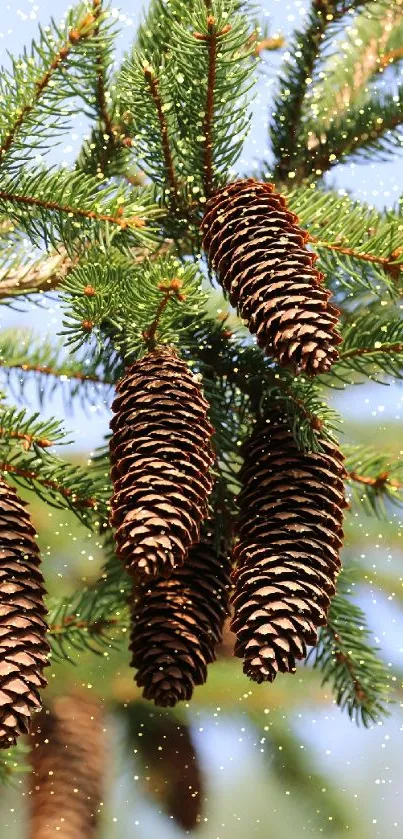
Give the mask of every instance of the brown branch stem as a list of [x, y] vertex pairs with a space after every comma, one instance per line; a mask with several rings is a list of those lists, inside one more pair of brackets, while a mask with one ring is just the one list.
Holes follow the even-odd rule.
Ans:
[[378, 353], [390, 352], [391, 353], [399, 353], [403, 352], [403, 343], [395, 343], [391, 344], [384, 344], [379, 347], [373, 347], [357, 348], [340, 353], [340, 360], [348, 359], [354, 357], [361, 356], [369, 354], [370, 355]]
[[18, 363], [8, 362], [0, 358], [0, 367], [5, 367], [9, 369], [20, 369], [25, 372], [34, 372], [43, 375], [54, 376], [52, 377], [58, 378], [65, 377], [69, 379], [76, 379], [82, 382], [87, 381], [109, 386], [115, 383], [111, 380], [106, 380], [94, 375], [81, 373], [80, 371], [70, 371], [58, 370], [51, 367], [26, 363]]
[[335, 657], [337, 661], [345, 666], [349, 673], [353, 684], [355, 697], [360, 704], [365, 704], [368, 700], [368, 696], [360, 682], [356, 677], [354, 666], [350, 654], [342, 650], [343, 644], [337, 631], [330, 621], [328, 622], [327, 628], [333, 638], [335, 646]]
[[389, 473], [385, 471], [374, 477], [362, 475], [353, 470], [347, 473], [347, 478], [350, 480], [360, 484], [372, 487], [375, 489], [381, 489], [387, 486], [391, 487], [393, 489], [399, 490], [403, 489], [403, 484], [389, 477]]
[[55, 211], [73, 216], [112, 223], [117, 225], [123, 229], [130, 227], [140, 228], [145, 226], [145, 220], [136, 216], [129, 218], [123, 218], [120, 216], [115, 216], [99, 214], [94, 211], [62, 204], [54, 201], [47, 201], [36, 197], [23, 195], [3, 190], [0, 193], [0, 199], [14, 203], [27, 205]]
[[160, 93], [159, 81], [151, 67], [147, 65], [144, 68], [144, 74], [149, 86], [150, 92], [154, 102], [160, 127], [162, 147], [167, 178], [171, 193], [171, 199], [178, 201], [179, 191], [170, 144], [167, 120], [163, 108], [163, 104]]
[[215, 97], [216, 68], [217, 64], [217, 35], [215, 19], [211, 14], [207, 17], [208, 35], [208, 68], [207, 91], [204, 120], [203, 119], [202, 135], [204, 139], [203, 165], [204, 179], [204, 188], [206, 199], [211, 195], [213, 184], [213, 129]]
[[403, 263], [397, 263], [395, 254], [392, 254], [388, 257], [382, 257], [358, 251], [352, 248], [325, 241], [319, 240], [313, 236], [309, 236], [309, 241], [319, 247], [324, 247], [354, 258], [371, 263], [381, 265], [385, 270], [389, 271], [393, 275], [403, 270]]
[[71, 616], [64, 621], [64, 623], [58, 624], [50, 624], [49, 631], [52, 635], [62, 634], [73, 629], [82, 630], [87, 630], [89, 635], [102, 635], [106, 629], [118, 626], [123, 625], [123, 621], [118, 618], [110, 618], [98, 619], [92, 622], [88, 622], [84, 620], [76, 620], [75, 616]]
[[159, 304], [153, 321], [149, 328], [143, 332], [143, 337], [149, 349], [152, 349], [155, 345], [156, 341], [155, 339], [161, 317], [167, 306], [171, 298], [175, 295], [179, 301], [186, 299], [184, 295], [180, 293], [180, 289], [182, 286], [182, 281], [174, 277], [168, 285], [160, 284], [159, 286], [159, 290], [165, 292]]
[[54, 490], [67, 499], [71, 500], [74, 506], [87, 508], [96, 509], [99, 503], [95, 498], [84, 498], [79, 496], [72, 490], [51, 479], [45, 479], [33, 471], [24, 469], [4, 461], [0, 463], [0, 472], [5, 474], [9, 473], [26, 480], [33, 480], [45, 487]]
[[33, 435], [30, 435], [26, 433], [11, 430], [0, 426], [0, 436], [17, 439], [23, 442], [23, 446], [25, 450], [29, 450], [33, 444], [41, 448], [51, 447], [53, 443], [45, 438], [38, 438]]

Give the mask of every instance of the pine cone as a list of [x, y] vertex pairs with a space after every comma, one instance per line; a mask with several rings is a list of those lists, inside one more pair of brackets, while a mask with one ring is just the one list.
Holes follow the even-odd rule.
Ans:
[[110, 445], [114, 494], [112, 501], [112, 525], [116, 527], [117, 551], [129, 572], [143, 576], [169, 575], [174, 567], [182, 565], [190, 546], [198, 540], [201, 521], [207, 516], [207, 499], [212, 487], [212, 481], [209, 470], [214, 458], [210, 440], [213, 430], [207, 418], [208, 405], [186, 363], [179, 358], [173, 349], [165, 347], [151, 352], [131, 366], [118, 386], [118, 393], [112, 407], [115, 415], [111, 423], [113, 434]]
[[215, 647], [221, 641], [223, 625], [228, 609], [230, 582], [230, 559], [224, 545], [216, 553], [214, 525], [204, 526], [201, 541], [193, 547], [184, 566], [175, 570], [169, 579], [160, 578], [141, 584], [137, 601], [134, 607], [130, 649], [133, 653], [132, 664], [137, 670], [136, 680], [138, 685], [145, 688], [143, 694], [145, 698], [154, 700], [157, 706], [174, 706], [179, 700], [190, 700], [194, 686], [206, 682], [208, 664], [215, 660]]
[[15, 490], [0, 478], [0, 698], [0, 748], [6, 749], [15, 744], [19, 736], [29, 731], [32, 714], [40, 708], [39, 690], [47, 685], [42, 670], [48, 663], [49, 646], [46, 639], [47, 626], [44, 618], [46, 611], [43, 601], [44, 589], [43, 578], [40, 569], [40, 556], [33, 527], [25, 504], [18, 496]]
[[96, 839], [98, 814], [103, 794], [102, 780], [105, 770], [106, 753], [104, 740], [102, 712], [98, 703], [82, 697], [70, 696], [55, 699], [51, 712], [41, 714], [32, 736], [31, 762], [33, 769], [31, 789], [31, 811], [29, 839], [53, 839], [56, 835], [68, 839]]
[[306, 645], [316, 644], [318, 627], [326, 624], [330, 598], [335, 594], [335, 582], [340, 569], [339, 550], [342, 543], [343, 509], [346, 505], [343, 480], [345, 474], [342, 455], [335, 444], [321, 438], [322, 453], [304, 453], [299, 451], [286, 421], [273, 414], [269, 420], [259, 421], [244, 448], [245, 461], [241, 471], [242, 489], [240, 495], [239, 543], [234, 551], [238, 566], [234, 574], [235, 589], [233, 597], [234, 615], [231, 627], [237, 635], [235, 654], [244, 658], [244, 672], [257, 682], [273, 681], [278, 672], [295, 672], [295, 660], [306, 657]]
[[288, 210], [284, 197], [273, 192], [273, 185], [249, 179], [236, 182], [220, 190], [208, 201], [202, 225], [203, 242], [210, 264], [216, 271], [223, 287], [228, 293], [231, 304], [237, 307], [240, 316], [247, 322], [249, 330], [256, 334], [258, 343], [268, 355], [275, 357], [281, 365], [296, 372], [305, 371], [309, 376], [327, 372], [339, 355], [335, 347], [342, 340], [335, 330], [339, 311], [328, 302], [330, 293], [322, 284], [323, 276], [314, 266], [317, 256], [306, 248], [308, 233], [297, 226], [298, 217]]

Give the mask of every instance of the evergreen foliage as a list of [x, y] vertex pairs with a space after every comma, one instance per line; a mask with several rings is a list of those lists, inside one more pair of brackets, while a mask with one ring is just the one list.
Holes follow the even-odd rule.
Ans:
[[[403, 378], [403, 331], [400, 308], [403, 283], [403, 222], [401, 205], [381, 212], [327, 186], [323, 174], [341, 162], [392, 157], [401, 146], [403, 104], [400, 77], [402, 14], [398, 6], [357, 0], [313, 0], [303, 28], [289, 42], [270, 116], [271, 163], [260, 163], [260, 177], [274, 182], [308, 235], [306, 246], [320, 255], [316, 264], [340, 311], [340, 356], [329, 372], [312, 379], [283, 368], [256, 347], [220, 292], [201, 255], [200, 223], [207, 200], [216, 189], [246, 174], [237, 168], [251, 117], [250, 107], [259, 53], [255, 40], [261, 36], [253, 4], [236, 0], [151, 0], [132, 49], [116, 73], [114, 67], [115, 24], [103, 0], [91, 0], [71, 9], [62, 25], [40, 29], [36, 43], [0, 75], [0, 303], [5, 306], [43, 305], [51, 293], [64, 312], [60, 335], [44, 338], [21, 328], [1, 331], [0, 473], [54, 507], [70, 511], [101, 542], [106, 561], [100, 578], [50, 602], [50, 639], [55, 659], [76, 659], [86, 649], [102, 654], [128, 636], [131, 586], [115, 556], [109, 519], [111, 488], [108, 453], [104, 450], [86, 466], [68, 460], [64, 446], [71, 440], [58, 420], [44, 420], [26, 407], [35, 385], [40, 409], [61, 391], [66, 411], [98, 401], [108, 406], [126, 365], [142, 357], [154, 344], [173, 344], [203, 388], [215, 430], [215, 486], [209, 502], [217, 524], [217, 538], [232, 538], [239, 489], [240, 449], [255, 419], [274, 409], [287, 418], [299, 450], [320, 452], [322, 440], [334, 441], [344, 428], [341, 419], [328, 400], [331, 390], [374, 380], [389, 385]], [[352, 594], [348, 576], [342, 578], [312, 659], [338, 703], [354, 719], [368, 725], [387, 714], [389, 675]], [[353, 512], [393, 518], [392, 505], [402, 505], [402, 464], [386, 453], [348, 445], [340, 436]], [[73, 167], [47, 166], [45, 154], [69, 128], [71, 113], [79, 106], [89, 119], [88, 133]], [[334, 43], [353, 23], [354, 29], [347, 35], [346, 62], [339, 58]], [[14, 757], [6, 755], [0, 763], [0, 781], [14, 769]], [[372, 57], [371, 46], [387, 18], [391, 25]], [[371, 55], [368, 71], [357, 75], [357, 68]], [[46, 162], [37, 165], [38, 152]]]

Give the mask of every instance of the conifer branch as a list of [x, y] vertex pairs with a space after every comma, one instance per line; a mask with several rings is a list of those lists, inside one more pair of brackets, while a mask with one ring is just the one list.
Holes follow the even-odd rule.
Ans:
[[374, 515], [380, 518], [386, 517], [390, 519], [391, 504], [401, 508], [403, 504], [403, 482], [402, 467], [399, 461], [391, 463], [391, 456], [387, 453], [379, 453], [370, 449], [345, 447], [347, 478], [349, 482], [352, 498], [358, 505], [362, 507], [367, 515]]
[[373, 476], [359, 474], [355, 471], [349, 471], [347, 475], [348, 480], [370, 487], [377, 491], [381, 491], [390, 488], [393, 490], [403, 490], [403, 483], [391, 478], [388, 471], [381, 472], [377, 475]]
[[49, 201], [37, 197], [5, 191], [0, 191], [0, 199], [7, 202], [39, 208], [56, 212], [73, 217], [84, 218], [101, 222], [107, 222], [116, 225], [122, 229], [133, 228], [143, 228], [145, 225], [145, 220], [137, 216], [133, 216], [129, 218], [123, 218], [123, 211], [114, 216], [98, 213], [92, 210], [72, 206], [54, 201]]
[[401, 252], [394, 252], [388, 257], [378, 256], [374, 254], [367, 253], [345, 246], [339, 245], [333, 242], [321, 241], [310, 235], [309, 241], [313, 243], [319, 248], [323, 247], [348, 256], [358, 260], [371, 263], [380, 266], [389, 273], [395, 280], [403, 269], [403, 263], [397, 262], [398, 257], [401, 256]]
[[387, 344], [381, 343], [377, 346], [359, 347], [340, 352], [339, 357], [341, 361], [357, 357], [368, 355], [385, 354], [403, 354], [403, 343]]
[[51, 447], [54, 443], [50, 440], [25, 433], [0, 426], [0, 437], [4, 437], [21, 441], [25, 450], [29, 450], [34, 445], [40, 448], [46, 448]]
[[5, 367], [9, 369], [19, 369], [24, 373], [33, 372], [42, 375], [66, 379], [74, 379], [80, 382], [92, 382], [96, 384], [104, 385], [109, 387], [114, 384], [113, 380], [91, 374], [87, 374], [76, 370], [72, 370], [67, 366], [59, 369], [52, 367], [26, 363], [27, 362], [14, 363], [0, 358], [0, 367]]
[[[105, 72], [102, 49], [97, 50], [97, 86], [96, 90], [97, 96], [97, 103], [101, 119], [103, 123], [111, 145], [115, 144], [115, 135], [113, 123], [109, 111], [106, 98], [106, 89]], [[95, 21], [94, 30], [94, 34], [98, 34], [100, 27], [100, 17], [102, 13], [102, 0], [92, 0], [92, 9]]]
[[21, 478], [25, 481], [38, 483], [45, 488], [53, 490], [68, 500], [70, 504], [78, 508], [84, 508], [97, 509], [99, 505], [99, 501], [94, 498], [90, 498], [82, 497], [76, 494], [73, 489], [63, 486], [60, 482], [45, 478], [37, 471], [25, 469], [10, 462], [4, 461], [0, 461], [0, 472], [13, 475], [17, 478]]
[[153, 321], [149, 327], [143, 332], [143, 336], [149, 350], [150, 349], [154, 348], [156, 342], [155, 339], [161, 318], [171, 298], [175, 296], [179, 302], [186, 299], [185, 295], [179, 291], [183, 287], [183, 283], [180, 279], [175, 277], [168, 284], [160, 283], [158, 286], [158, 290], [164, 293], [159, 304]]
[[351, 590], [347, 571], [341, 573], [338, 582], [338, 591], [331, 604], [327, 625], [320, 630], [318, 646], [312, 651], [314, 666], [321, 669], [323, 676], [323, 683], [330, 683], [334, 692], [337, 703], [342, 710], [346, 708], [350, 717], [366, 726], [386, 716], [390, 688], [387, 667], [378, 656], [378, 650], [373, 647], [371, 636], [362, 611], [350, 598]]
[[24, 122], [34, 109], [51, 81], [54, 74], [66, 60], [77, 43], [89, 37], [94, 29], [95, 18], [92, 14], [88, 13], [79, 21], [74, 29], [71, 29], [67, 40], [65, 44], [61, 46], [55, 55], [49, 67], [40, 79], [35, 82], [35, 94], [32, 100], [21, 109], [15, 121], [4, 138], [0, 147], [0, 163], [11, 147], [15, 138]]

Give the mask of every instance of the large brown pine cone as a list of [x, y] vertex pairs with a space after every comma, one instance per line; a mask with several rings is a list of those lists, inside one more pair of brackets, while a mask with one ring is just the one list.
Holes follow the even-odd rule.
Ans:
[[328, 302], [330, 293], [322, 284], [323, 276], [314, 266], [317, 256], [306, 248], [308, 233], [297, 225], [298, 217], [288, 210], [285, 198], [273, 192], [273, 185], [249, 179], [236, 182], [220, 190], [207, 202], [205, 215], [202, 224], [203, 242], [210, 264], [215, 270], [225, 291], [252, 333], [256, 333], [258, 343], [268, 355], [275, 357], [281, 365], [297, 372], [304, 371], [310, 376], [326, 372], [339, 355], [335, 347], [342, 340], [335, 330], [339, 311]]
[[234, 615], [231, 628], [237, 635], [235, 654], [244, 658], [244, 672], [255, 681], [273, 680], [278, 672], [295, 672], [295, 660], [306, 657], [306, 646], [316, 644], [318, 627], [326, 623], [330, 598], [335, 594], [335, 582], [340, 569], [339, 550], [342, 543], [343, 509], [346, 505], [343, 480], [345, 473], [342, 455], [335, 444], [321, 438], [322, 452], [306, 453], [299, 451], [286, 421], [274, 413], [269, 419], [259, 421], [244, 448], [245, 461], [241, 472], [242, 488], [240, 496], [239, 542], [235, 550], [237, 569], [234, 573], [235, 588], [233, 597]]
[[43, 578], [40, 568], [40, 556], [35, 533], [25, 504], [18, 496], [15, 490], [0, 478], [0, 748], [8, 748], [15, 743], [20, 735], [29, 732], [32, 714], [40, 708], [39, 690], [47, 685], [42, 671], [48, 663], [49, 646], [46, 639], [47, 626], [45, 620], [46, 611], [43, 600], [44, 590]]
[[186, 364], [172, 348], [164, 347], [151, 352], [132, 365], [118, 386], [118, 393], [112, 406], [114, 414], [111, 424], [113, 433], [110, 446], [114, 492], [112, 500], [112, 525], [116, 527], [117, 551], [129, 572], [143, 576], [168, 575], [184, 562], [189, 547], [198, 540], [200, 525], [207, 514], [207, 500], [212, 487], [212, 481], [209, 471], [214, 458], [210, 440], [213, 430], [207, 416], [208, 405], [201, 392], [200, 387]]
[[216, 551], [214, 526], [209, 527], [205, 523], [200, 542], [192, 548], [184, 566], [174, 571], [169, 579], [160, 578], [141, 584], [132, 617], [131, 649], [133, 653], [132, 666], [137, 669], [136, 680], [138, 685], [144, 688], [143, 696], [161, 706], [174, 706], [179, 700], [190, 700], [194, 686], [206, 682], [208, 664], [215, 660], [215, 648], [221, 641], [223, 625], [229, 610], [230, 568], [229, 554], [224, 545]]
[[29, 839], [54, 839], [57, 835], [68, 839], [94, 839], [98, 835], [97, 828], [99, 808], [102, 801], [106, 754], [102, 712], [98, 703], [80, 696], [67, 696], [57, 698], [48, 712], [42, 711], [38, 718], [31, 736], [31, 760], [33, 771], [31, 778], [31, 805]]

